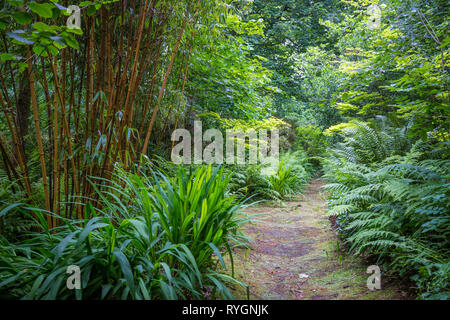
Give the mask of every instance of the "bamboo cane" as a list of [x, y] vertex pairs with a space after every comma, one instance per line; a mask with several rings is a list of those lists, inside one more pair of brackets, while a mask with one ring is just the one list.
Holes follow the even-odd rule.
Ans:
[[[27, 57], [29, 76], [31, 97], [36, 134], [36, 138], [38, 146], [39, 155], [41, 166], [41, 170], [43, 182], [45, 202], [45, 207], [47, 211], [50, 211], [50, 204], [48, 188], [47, 175], [45, 161], [44, 151], [39, 121], [39, 113], [36, 94], [34, 84], [34, 76], [32, 63], [31, 50], [29, 46], [27, 52]], [[51, 222], [50, 216], [51, 215], [47, 214], [47, 222], [50, 228], [52, 227]]]

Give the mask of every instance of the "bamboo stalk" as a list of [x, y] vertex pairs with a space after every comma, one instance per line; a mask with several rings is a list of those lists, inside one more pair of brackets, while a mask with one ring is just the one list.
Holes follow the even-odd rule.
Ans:
[[[58, 141], [59, 133], [58, 118], [57, 95], [56, 90], [54, 94], [53, 111], [53, 175], [54, 179], [53, 190], [53, 209], [54, 213], [59, 214], [59, 209], [58, 211], [59, 203], [59, 164]], [[58, 80], [59, 79], [54, 78], [55, 86]]]
[[[45, 58], [41, 57], [42, 75], [42, 81], [41, 81], [44, 92], [46, 99], [46, 106], [48, 126], [48, 137], [49, 141], [53, 141], [53, 133], [51, 123], [52, 114], [51, 107], [51, 99], [48, 87], [48, 83], [46, 75], [46, 71], [44, 59]], [[49, 191], [53, 190], [54, 181], [52, 161], [49, 161]], [[53, 144], [49, 143], [48, 150], [49, 154], [53, 154]], [[50, 192], [50, 199], [51, 211], [53, 211], [53, 199], [52, 192]]]
[[[61, 110], [61, 116], [64, 129], [67, 141], [67, 146], [70, 159], [71, 163], [74, 184], [75, 188], [75, 192], [77, 196], [80, 195], [80, 188], [78, 178], [77, 169], [74, 158], [72, 144], [71, 140], [72, 140], [69, 126], [65, 112], [64, 106]], [[55, 97], [58, 96], [60, 101], [60, 104], [63, 105], [64, 101], [57, 81], [55, 81]], [[77, 208], [78, 218], [81, 219], [82, 217], [81, 206], [77, 204]], [[56, 61], [52, 65], [52, 70], [55, 78], [57, 77], [56, 68]]]
[[[189, 67], [189, 63], [192, 50], [193, 46], [193, 42], [194, 32], [192, 32], [192, 40], [189, 47], [187, 59], [184, 70], [183, 77], [181, 92], [180, 93], [182, 97], [183, 95], [185, 90], [185, 86], [187, 78]], [[171, 107], [166, 118], [157, 143], [156, 148], [157, 150], [159, 146], [162, 139], [163, 133], [166, 127], [172, 108], [173, 107]], [[175, 121], [174, 130], [176, 130], [178, 124], [179, 112], [177, 112], [176, 120]], [[180, 99], [178, 99], [177, 106], [177, 111], [180, 103]], [[172, 150], [174, 146], [174, 141], [172, 141]], [[196, 23], [196, 19], [195, 21], [194, 25]]]
[[[44, 151], [39, 121], [39, 113], [36, 94], [34, 84], [34, 76], [32, 64], [31, 51], [30, 47], [28, 47], [27, 54], [28, 67], [29, 75], [30, 87], [31, 97], [33, 109], [34, 123], [35, 121], [36, 138], [38, 146], [39, 155], [41, 166], [41, 170], [43, 182], [44, 189], [45, 205], [46, 210], [50, 212], [50, 205], [48, 188], [47, 175], [45, 161]], [[47, 215], [47, 222], [50, 228], [51, 226], [51, 222], [50, 215]]]

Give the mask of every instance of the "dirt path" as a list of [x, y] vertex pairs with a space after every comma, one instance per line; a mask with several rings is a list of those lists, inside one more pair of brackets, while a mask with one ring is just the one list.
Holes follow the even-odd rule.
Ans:
[[[386, 278], [382, 276], [382, 289], [372, 292], [367, 289], [366, 282], [369, 275], [365, 273], [367, 266], [359, 259], [347, 255], [340, 251], [339, 244], [335, 232], [331, 229], [329, 220], [325, 215], [327, 205], [325, 197], [321, 192], [322, 181], [314, 180], [306, 189], [303, 197], [295, 201], [285, 202], [286, 207], [277, 207], [257, 206], [246, 211], [251, 214], [261, 214], [256, 221], [244, 227], [244, 233], [252, 239], [251, 249], [235, 249], [235, 276], [250, 286], [251, 299], [406, 299], [406, 294], [390, 285]], [[236, 289], [233, 294], [238, 298], [246, 299], [244, 290]]]

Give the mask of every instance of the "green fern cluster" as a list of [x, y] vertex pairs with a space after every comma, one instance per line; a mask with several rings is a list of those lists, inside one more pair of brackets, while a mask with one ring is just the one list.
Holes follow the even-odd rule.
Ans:
[[339, 144], [333, 151], [340, 156], [351, 162], [365, 164], [370, 164], [380, 162], [391, 156], [398, 154], [404, 155], [411, 147], [411, 142], [408, 137], [406, 128], [397, 128], [387, 127], [382, 121], [374, 128], [363, 122], [354, 121], [351, 126], [346, 126], [340, 130], [340, 134], [345, 137], [345, 142]]
[[425, 152], [426, 148], [424, 143], [418, 141], [404, 156], [399, 155], [404, 151], [396, 148], [395, 144], [407, 145], [385, 137], [390, 136], [388, 132], [380, 132], [363, 124], [350, 132], [346, 132], [347, 139], [343, 147], [333, 151], [333, 155], [324, 165], [326, 177], [331, 183], [324, 187], [330, 194], [329, 203], [330, 207], [329, 214], [337, 216], [337, 227], [350, 251], [360, 255], [364, 254], [375, 257], [378, 263], [383, 262], [399, 274], [414, 281], [422, 298], [439, 299], [448, 299], [450, 295], [450, 204], [448, 200], [450, 195], [450, 161], [446, 159], [426, 159]]
[[268, 176], [262, 174], [263, 164], [256, 165], [240, 166], [235, 166], [231, 169], [234, 173], [229, 185], [229, 192], [242, 198], [247, 197], [251, 197], [268, 200], [280, 200], [281, 196], [279, 192], [274, 189]]
[[312, 168], [305, 153], [300, 150], [295, 152], [287, 152], [281, 156], [276, 171], [269, 173], [265, 172], [265, 165], [263, 164], [240, 166], [232, 166], [231, 169], [234, 173], [230, 183], [230, 192], [238, 195], [242, 197], [254, 197], [267, 200], [282, 200], [300, 194], [304, 186], [309, 180], [311, 176]]
[[292, 197], [301, 193], [305, 184], [310, 180], [312, 168], [305, 153], [300, 151], [288, 152], [282, 156], [276, 173], [269, 177], [271, 183], [274, 189], [284, 198]]

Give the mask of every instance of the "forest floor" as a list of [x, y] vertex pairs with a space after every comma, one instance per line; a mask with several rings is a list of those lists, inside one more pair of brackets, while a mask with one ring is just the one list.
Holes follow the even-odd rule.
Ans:
[[[410, 295], [383, 272], [381, 280], [381, 290], [369, 291], [366, 283], [369, 275], [365, 272], [369, 263], [343, 252], [335, 231], [331, 227], [330, 221], [325, 214], [327, 209], [326, 196], [321, 191], [321, 186], [325, 183], [320, 180], [314, 180], [306, 189], [303, 196], [291, 201], [285, 202], [283, 206], [273, 206], [261, 205], [250, 208], [246, 212], [251, 215], [257, 215], [252, 222], [243, 227], [243, 231], [252, 241], [249, 248], [234, 248], [235, 278], [249, 285], [250, 291], [250, 299], [275, 299], [290, 300], [305, 299], [310, 300], [333, 299], [367, 299], [371, 300], [392, 299], [411, 299]], [[232, 292], [236, 299], [247, 299], [246, 290], [235, 287]]]

